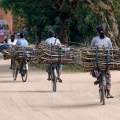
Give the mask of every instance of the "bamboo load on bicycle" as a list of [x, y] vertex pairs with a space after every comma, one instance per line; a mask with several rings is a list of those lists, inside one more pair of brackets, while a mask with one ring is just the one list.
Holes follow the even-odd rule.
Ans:
[[12, 57], [12, 63], [13, 77], [15, 81], [17, 78], [18, 73], [20, 72], [21, 73], [22, 81], [25, 82], [27, 81], [27, 78], [28, 74], [27, 76], [28, 72], [28, 63], [35, 60], [36, 56], [35, 54], [35, 50], [33, 48], [25, 47], [14, 47], [14, 49], [12, 53], [11, 51]]
[[94, 68], [98, 67], [103, 70], [106, 68], [107, 65], [109, 68], [109, 70], [119, 70], [120, 68], [120, 49], [118, 48], [107, 49], [103, 48], [85, 48], [81, 50], [81, 57], [82, 65], [85, 71], [90, 71]]
[[104, 106], [105, 102], [105, 98], [112, 98], [114, 97], [110, 94], [111, 84], [111, 77], [110, 70], [120, 70], [120, 49], [118, 48], [104, 49], [106, 48], [84, 48], [82, 49], [81, 50], [81, 65], [84, 69], [86, 71], [90, 71], [92, 76], [96, 78], [97, 80], [93, 83], [96, 85], [98, 84], [99, 85], [99, 89], [100, 101]]
[[14, 47], [11, 52], [11, 56], [15, 58], [15, 59], [21, 61], [19, 60], [26, 59], [27, 61], [31, 61], [31, 60], [36, 58], [35, 53], [36, 50], [34, 48], [28, 47]]
[[25, 82], [27, 81], [28, 71], [28, 64], [30, 61], [34, 61], [36, 57], [34, 56], [36, 56], [35, 53], [36, 50], [33, 48], [29, 47], [28, 41], [25, 39], [23, 34], [21, 32], [19, 35], [19, 38], [14, 46], [11, 46], [9, 50], [8, 48], [8, 53], [10, 53], [11, 59], [11, 64], [10, 69], [12, 69], [13, 73], [13, 79], [16, 80], [17, 78], [18, 73], [22, 74], [21, 75], [22, 81]]
[[54, 92], [56, 92], [57, 82], [58, 82], [62, 83], [61, 74], [62, 64], [73, 64], [75, 61], [75, 55], [77, 51], [74, 49], [72, 49], [68, 47], [62, 45], [59, 39], [55, 37], [55, 35], [54, 31], [51, 31], [51, 29], [48, 33], [49, 38], [47, 38], [44, 42], [44, 43], [39, 44], [37, 47], [37, 48], [39, 52], [38, 57], [37, 55], [37, 59], [38, 63], [47, 64], [46, 66], [46, 70], [48, 74], [48, 79], [46, 80], [52, 81], [52, 88]]
[[54, 92], [56, 92], [57, 86], [57, 81], [60, 82], [62, 82], [62, 79], [60, 78], [62, 66], [64, 64], [74, 64], [76, 59], [77, 53], [78, 53], [80, 52], [75, 49], [68, 47], [64, 46], [60, 46], [51, 44], [42, 43], [40, 44], [39, 44], [37, 48], [38, 52], [38, 54], [37, 59], [38, 63], [43, 64], [47, 64], [46, 70], [48, 73], [48, 80], [51, 81], [52, 81], [52, 88]]
[[86, 71], [91, 71], [91, 75], [97, 79], [94, 83], [95, 85], [99, 85], [99, 91], [100, 99], [100, 103], [105, 104], [105, 98], [113, 98], [113, 96], [111, 94], [111, 77], [110, 70], [118, 70], [119, 68], [119, 49], [117, 48], [114, 49], [113, 45], [112, 44], [111, 39], [105, 35], [105, 31], [104, 27], [100, 25], [101, 26], [97, 26], [96, 31], [97, 29], [98, 36], [94, 37], [92, 40], [91, 44], [91, 48], [89, 49], [82, 50], [81, 55], [82, 65]]
[[39, 54], [37, 58], [38, 58], [39, 63], [57, 63], [66, 64], [70, 64], [75, 63], [76, 57], [79, 53], [79, 51], [75, 49], [68, 47], [63, 46], [61, 47], [51, 45], [43, 44], [39, 44], [38, 48], [37, 48], [39, 52], [37, 53]]

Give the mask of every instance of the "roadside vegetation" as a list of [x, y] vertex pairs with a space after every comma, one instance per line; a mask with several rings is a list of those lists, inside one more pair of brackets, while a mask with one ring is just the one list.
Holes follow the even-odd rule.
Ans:
[[63, 43], [72, 44], [76, 43], [85, 44], [85, 45], [90, 43], [92, 38], [92, 37], [96, 35], [96, 31], [95, 29], [97, 25], [102, 24], [106, 27], [107, 35], [110, 36], [114, 44], [120, 46], [119, 38], [120, 38], [119, 34], [120, 26], [120, 1], [118, 0], [33, 0], [1, 0], [0, 5], [5, 11], [12, 11], [15, 21], [16, 31], [22, 30], [22, 28], [26, 28], [27, 30], [28, 37], [30, 42], [34, 43], [39, 42], [46, 39], [47, 37], [47, 33], [48, 29], [53, 29], [55, 32], [57, 36], [62, 42]]

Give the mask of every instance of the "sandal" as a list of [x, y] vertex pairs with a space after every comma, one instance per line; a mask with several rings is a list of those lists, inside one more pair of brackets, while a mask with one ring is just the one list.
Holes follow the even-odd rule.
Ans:
[[49, 81], [52, 79], [50, 78], [46, 79]]
[[62, 79], [60, 78], [58, 78], [58, 80], [61, 84], [62, 83]]
[[114, 98], [114, 96], [110, 95], [108, 95], [107, 98]]

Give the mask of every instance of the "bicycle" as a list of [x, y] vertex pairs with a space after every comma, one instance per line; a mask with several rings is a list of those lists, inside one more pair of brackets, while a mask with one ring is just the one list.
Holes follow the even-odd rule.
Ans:
[[58, 73], [59, 75], [58, 71], [59, 73], [59, 66], [60, 68], [59, 64], [56, 63], [52, 64], [54, 63], [50, 64], [48, 68], [49, 70], [48, 71], [48, 75], [49, 73], [52, 83], [52, 88], [53, 92], [56, 92], [57, 90], [57, 82], [59, 79]]
[[22, 81], [25, 82], [27, 81], [28, 73], [28, 66], [27, 57], [24, 53], [23, 57], [22, 57], [19, 59], [14, 59], [14, 64], [12, 65], [13, 69], [13, 78], [16, 82], [16, 80], [19, 72], [21, 75]]
[[96, 84], [99, 84], [99, 89], [100, 103], [103, 105], [105, 105], [105, 101], [106, 103], [105, 99], [108, 95], [107, 86], [109, 77], [108, 79], [107, 74], [107, 73], [109, 69], [109, 64], [110, 60], [109, 56], [110, 58], [109, 54], [109, 50], [105, 50], [104, 53], [105, 54], [104, 61], [103, 65], [106, 67], [102, 70], [100, 69], [99, 68], [99, 53], [98, 55], [99, 50], [100, 49], [96, 48], [96, 63], [97, 69], [99, 69], [98, 71], [99, 76], [98, 74], [97, 77], [97, 81], [95, 82], [99, 82]]
[[[50, 80], [52, 81], [52, 88], [53, 92], [56, 92], [57, 90], [57, 84], [58, 80], [59, 82], [63, 82], [62, 81], [60, 77], [61, 65], [66, 62], [64, 62], [65, 60], [63, 62], [63, 58], [68, 57], [68, 51], [70, 51], [70, 48], [62, 47], [62, 48], [59, 46], [54, 46], [52, 45], [47, 47], [49, 48], [48, 51], [49, 59], [45, 59], [44, 62], [46, 62], [48, 65], [49, 63], [48, 68], [48, 76], [50, 76]], [[70, 52], [69, 53], [70, 55]]]

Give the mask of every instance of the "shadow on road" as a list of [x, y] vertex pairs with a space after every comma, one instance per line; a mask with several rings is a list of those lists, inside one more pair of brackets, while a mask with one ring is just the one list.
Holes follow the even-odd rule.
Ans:
[[0, 69], [0, 71], [1, 73], [2, 71], [2, 73], [10, 70], [8, 65], [0, 65], [0, 68], [1, 68], [3, 69]]
[[7, 80], [3, 80], [1, 81], [0, 82], [1, 83], [20, 83], [22, 81], [17, 81]]
[[3, 78], [10, 78], [12, 76], [3, 75], [5, 76], [1, 75], [0, 76], [1, 80]]
[[45, 90], [40, 90], [38, 91], [17, 91], [15, 92], [22, 93], [51, 93], [51, 91]]
[[120, 84], [120, 81], [113, 81], [113, 84]]
[[51, 91], [46, 91], [48, 90], [44, 91], [46, 90], [42, 90], [38, 91], [0, 91], [0, 93], [22, 93], [26, 94], [31, 93], [31, 94], [36, 93], [51, 93]]
[[75, 108], [76, 109], [85, 108], [98, 107], [99, 107], [99, 104], [97, 103], [82, 103], [80, 104], [75, 104], [65, 105], [61, 105], [51, 106], [51, 108], [58, 109], [74, 109]]

